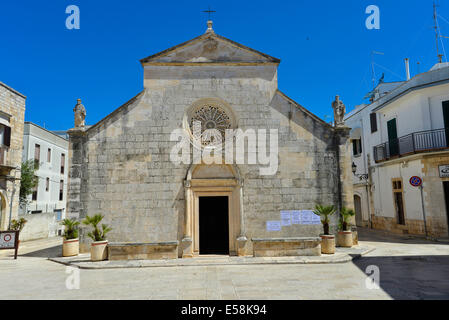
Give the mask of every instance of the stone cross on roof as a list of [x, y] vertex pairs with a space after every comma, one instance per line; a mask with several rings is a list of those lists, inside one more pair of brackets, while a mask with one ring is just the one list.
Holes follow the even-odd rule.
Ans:
[[207, 23], [208, 27], [206, 31], [206, 33], [211, 33], [209, 32], [213, 33], [214, 32], [212, 27], [213, 23], [213, 21], [211, 19], [211, 13], [215, 13], [216, 12], [215, 10], [211, 10], [209, 6], [209, 8], [210, 9], [202, 11], [205, 13], [208, 13], [209, 17]]

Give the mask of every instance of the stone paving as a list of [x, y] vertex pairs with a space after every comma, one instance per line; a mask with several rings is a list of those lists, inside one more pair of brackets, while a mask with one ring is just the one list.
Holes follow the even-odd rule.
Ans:
[[345, 263], [364, 255], [376, 249], [371, 246], [355, 246], [352, 248], [336, 248], [336, 253], [331, 255], [325, 254], [320, 256], [276, 257], [239, 257], [231, 256], [209, 255], [202, 256], [189, 259], [144, 260], [101, 261], [95, 262], [90, 261], [90, 254], [81, 254], [75, 257], [49, 257], [49, 260], [71, 266], [77, 267], [81, 269], [103, 269], [157, 267], [195, 266], [232, 265], [280, 264], [317, 264], [340, 263]]
[[[18, 261], [11, 258], [12, 251], [0, 251], [0, 299], [251, 299], [440, 299], [449, 299], [449, 245], [415, 238], [389, 236], [371, 231], [359, 230], [360, 245], [368, 247], [375, 246], [375, 250], [351, 262], [334, 264], [276, 264], [177, 266], [158, 268], [131, 268], [92, 270], [69, 268], [62, 264], [49, 261], [48, 257], [60, 255], [60, 239], [40, 240], [21, 244]], [[380, 270], [380, 289], [367, 289], [365, 269], [370, 265], [377, 265]], [[65, 283], [75, 270], [80, 274], [80, 289], [68, 290]]]

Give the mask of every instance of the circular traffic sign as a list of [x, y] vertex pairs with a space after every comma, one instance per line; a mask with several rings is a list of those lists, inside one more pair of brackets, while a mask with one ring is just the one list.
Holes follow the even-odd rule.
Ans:
[[6, 234], [4, 237], [4, 241], [7, 242], [9, 242], [12, 238], [13, 237], [9, 234]]
[[412, 176], [409, 181], [412, 186], [417, 187], [421, 186], [422, 184], [422, 179], [420, 177], [416, 176]]

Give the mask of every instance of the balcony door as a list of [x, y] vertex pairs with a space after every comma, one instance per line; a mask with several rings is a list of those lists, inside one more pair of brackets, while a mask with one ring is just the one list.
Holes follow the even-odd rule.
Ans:
[[449, 129], [449, 101], [443, 101], [442, 106], [443, 112], [444, 124], [445, 132], [446, 146], [449, 146], [449, 139], [448, 135]]
[[388, 138], [389, 145], [390, 157], [394, 156], [399, 155], [399, 145], [398, 140], [397, 129], [396, 118], [393, 119], [387, 122]]

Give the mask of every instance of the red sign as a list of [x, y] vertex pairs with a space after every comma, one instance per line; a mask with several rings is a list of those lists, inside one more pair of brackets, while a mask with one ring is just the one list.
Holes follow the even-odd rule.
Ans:
[[14, 249], [15, 251], [14, 255], [14, 259], [17, 259], [18, 248], [19, 242], [19, 231], [0, 231], [0, 250], [9, 249]]
[[422, 180], [421, 178], [417, 176], [412, 176], [414, 177], [411, 177], [409, 181], [412, 186], [417, 187], [421, 186], [422, 184]]

